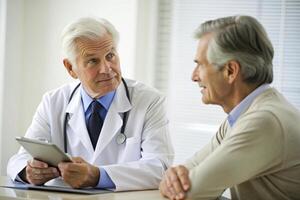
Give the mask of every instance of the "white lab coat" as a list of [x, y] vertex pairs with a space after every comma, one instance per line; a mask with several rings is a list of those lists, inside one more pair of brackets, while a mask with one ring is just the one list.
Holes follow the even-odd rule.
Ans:
[[[94, 150], [87, 131], [83, 106], [81, 101], [80, 88], [76, 91], [70, 103], [67, 103], [71, 93], [78, 83], [71, 83], [49, 92], [45, 94], [35, 114], [32, 122], [26, 133], [25, 137], [45, 139], [54, 143], [63, 150], [63, 128], [66, 111], [70, 116], [67, 122], [67, 147], [68, 153], [72, 156], [80, 156], [88, 162], [94, 165], [104, 168], [116, 186], [116, 191], [127, 190], [148, 189], [157, 188], [165, 169], [172, 163], [174, 154], [168, 131], [168, 121], [166, 117], [165, 103], [165, 99], [154, 89], [132, 80], [126, 80], [130, 94], [131, 104], [127, 98], [124, 85], [122, 84], [117, 88], [116, 93], [105, 119], [97, 144], [96, 149]], [[26, 165], [27, 161], [31, 156], [25, 152], [23, 148], [20, 148], [19, 152], [9, 160], [7, 170], [8, 174], [14, 181], [18, 174]], [[123, 144], [117, 144], [116, 137], [120, 131], [123, 121], [123, 113], [130, 110], [125, 132], [127, 139]]]

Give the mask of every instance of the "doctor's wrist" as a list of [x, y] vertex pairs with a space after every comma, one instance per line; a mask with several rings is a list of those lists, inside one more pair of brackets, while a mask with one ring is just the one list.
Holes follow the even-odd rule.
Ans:
[[93, 187], [97, 187], [98, 183], [100, 179], [100, 169], [98, 167], [91, 165], [90, 164], [90, 168], [88, 172], [90, 181], [90, 186]]

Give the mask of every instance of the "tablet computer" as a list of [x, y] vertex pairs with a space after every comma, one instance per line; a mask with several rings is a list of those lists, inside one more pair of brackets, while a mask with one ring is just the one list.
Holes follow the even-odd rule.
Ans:
[[57, 167], [59, 162], [71, 162], [71, 161], [70, 157], [66, 154], [54, 144], [42, 141], [36, 139], [32, 139], [24, 137], [16, 137], [16, 139], [32, 157], [36, 159], [47, 163], [51, 166]]

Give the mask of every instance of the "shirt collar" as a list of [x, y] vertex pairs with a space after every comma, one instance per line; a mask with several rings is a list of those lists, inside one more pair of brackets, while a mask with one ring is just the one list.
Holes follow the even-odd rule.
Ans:
[[229, 114], [227, 120], [231, 127], [233, 126], [238, 118], [241, 114], [243, 112], [246, 110], [257, 96], [269, 88], [270, 88], [270, 85], [268, 84], [264, 84], [260, 86], [253, 91], [245, 98], [236, 106], [234, 108]]
[[[106, 110], [106, 112], [109, 108], [112, 102], [116, 91], [114, 90], [99, 98], [97, 100]], [[86, 112], [90, 104], [94, 99], [90, 97], [82, 86], [81, 86], [80, 90], [81, 94], [81, 96], [83, 104], [84, 110]]]

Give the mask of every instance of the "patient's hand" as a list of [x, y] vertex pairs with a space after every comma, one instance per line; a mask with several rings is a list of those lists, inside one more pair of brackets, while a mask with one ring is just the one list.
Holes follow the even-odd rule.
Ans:
[[27, 163], [27, 165], [24, 171], [21, 175], [21, 178], [31, 184], [37, 185], [41, 185], [50, 180], [59, 176], [59, 172], [58, 172], [57, 168], [53, 167], [49, 167], [47, 163], [33, 159], [34, 160], [29, 160]]
[[181, 165], [178, 166], [169, 168], [166, 172], [160, 184], [159, 189], [162, 195], [170, 199], [175, 199], [179, 200], [187, 198], [186, 197], [186, 193], [190, 188], [189, 172], [187, 168]]

